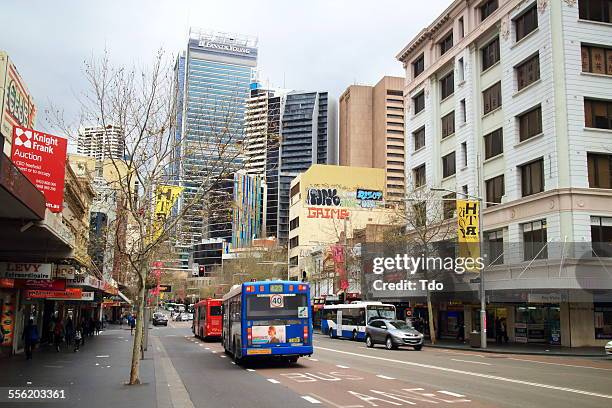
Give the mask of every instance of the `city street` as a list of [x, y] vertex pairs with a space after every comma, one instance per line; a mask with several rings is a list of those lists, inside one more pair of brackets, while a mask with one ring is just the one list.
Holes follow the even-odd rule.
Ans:
[[612, 402], [611, 382], [612, 362], [598, 359], [539, 356], [501, 355], [424, 348], [420, 353], [410, 349], [389, 351], [380, 346], [368, 350], [363, 343], [344, 340], [333, 340], [321, 335], [315, 336], [315, 354], [310, 358], [301, 358], [296, 365], [254, 363], [240, 367], [233, 364], [230, 357], [226, 356], [220, 343], [203, 342], [193, 337], [187, 323], [171, 323], [170, 327], [153, 329], [153, 337], [158, 344], [155, 353], [165, 353], [180, 378], [194, 407], [208, 407], [213, 400], [218, 407], [244, 406], [246, 400], [253, 407], [289, 407], [317, 404], [332, 407], [411, 406], [528, 407], [608, 407]]

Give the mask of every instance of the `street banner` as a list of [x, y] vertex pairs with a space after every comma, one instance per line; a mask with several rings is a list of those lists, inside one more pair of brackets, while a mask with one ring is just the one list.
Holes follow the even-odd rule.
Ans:
[[29, 263], [3, 262], [0, 265], [0, 278], [25, 279], [44, 279], [46, 280], [51, 279], [52, 269], [53, 264]]
[[51, 211], [57, 213], [61, 212], [63, 206], [64, 184], [67, 144], [67, 139], [14, 125], [11, 157], [12, 161], [19, 169], [45, 196], [47, 208]]
[[25, 298], [48, 298], [66, 300], [81, 300], [82, 294], [82, 289], [78, 288], [67, 288], [62, 291], [47, 290], [43, 290], [33, 289], [25, 291]]
[[[94, 299], [94, 292], [82, 292], [81, 294], [81, 298], [71, 298], [67, 300], [78, 301], [93, 301]], [[51, 298], [47, 298], [47, 300], [66, 300], [66, 298], [57, 298], [53, 297]]]
[[66, 281], [62, 279], [49, 280], [29, 279], [24, 279], [17, 281], [15, 286], [18, 288], [27, 289], [55, 290], [65, 290], [66, 286]]
[[166, 185], [161, 185], [157, 187], [153, 227], [153, 231], [151, 241], [152, 242], [156, 241], [161, 236], [165, 222], [171, 210], [184, 188], [183, 187]]
[[[458, 220], [457, 229], [457, 238], [459, 253], [459, 257], [476, 259], [480, 257], [480, 244], [479, 217], [480, 213], [479, 208], [479, 201], [473, 200], [457, 200], [457, 216]], [[468, 271], [478, 271], [478, 268], [473, 268]]]
[[0, 344], [3, 346], [8, 346], [12, 345], [13, 341], [14, 333], [15, 313], [16, 309], [16, 293], [11, 293], [0, 298], [1, 313], [0, 318], [0, 329], [3, 333], [3, 342]]

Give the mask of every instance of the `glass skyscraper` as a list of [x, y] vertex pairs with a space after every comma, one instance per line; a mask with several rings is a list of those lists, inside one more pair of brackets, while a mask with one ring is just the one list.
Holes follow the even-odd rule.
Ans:
[[191, 202], [201, 184], [211, 182], [216, 184], [206, 186], [204, 190], [214, 192], [215, 197], [199, 197], [195, 205], [191, 206], [180, 225], [178, 243], [187, 246], [207, 238], [223, 238], [231, 241], [232, 236], [231, 225], [224, 216], [229, 210], [225, 205], [229, 205], [231, 200], [223, 200], [224, 186], [228, 187], [227, 196], [231, 197], [234, 172], [241, 167], [243, 158], [240, 151], [244, 137], [244, 125], [246, 101], [249, 96], [249, 88], [257, 62], [257, 38], [248, 36], [212, 31], [191, 29], [186, 52], [178, 57], [175, 69], [176, 101], [177, 111], [175, 136], [178, 145], [172, 161], [175, 165], [171, 167], [175, 181], [186, 188], [179, 203], [179, 208]]

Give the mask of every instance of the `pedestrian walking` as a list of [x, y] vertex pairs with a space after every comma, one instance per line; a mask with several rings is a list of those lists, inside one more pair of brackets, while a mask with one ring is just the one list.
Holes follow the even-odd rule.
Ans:
[[136, 318], [132, 315], [131, 314], [128, 318], [129, 320], [129, 324], [131, 332], [131, 335], [133, 335], [133, 332], [136, 325]]
[[52, 344], [54, 340], [55, 322], [56, 321], [55, 317], [52, 317], [47, 327], [47, 339], [49, 344]]
[[37, 326], [34, 324], [34, 320], [30, 319], [28, 323], [24, 329], [22, 336], [25, 344], [25, 348], [26, 358], [28, 360], [32, 359], [33, 350], [38, 342], [39, 340], [39, 335]]
[[100, 333], [102, 326], [102, 321], [100, 320], [96, 320], [95, 323], [95, 334], [97, 337]]
[[456, 339], [459, 341], [464, 342], [465, 340], [465, 328], [464, 323], [462, 320], [458, 320], [457, 323], [457, 328], [456, 326], [457, 332]]
[[122, 327], [123, 323], [124, 316], [122, 315], [120, 315], [119, 320], [120, 329]]
[[80, 351], [79, 350], [82, 339], [82, 329], [79, 325], [75, 331], [74, 342], [74, 352]]
[[87, 327], [88, 323], [88, 321], [84, 316], [81, 321], [81, 335], [82, 333], [81, 345], [84, 345], [85, 343], [86, 334], [88, 329]]
[[500, 319], [501, 337], [502, 337], [505, 344], [507, 344], [509, 340], [509, 338], [507, 332], [507, 325], [506, 320], [507, 319], [504, 318]]
[[95, 330], [96, 323], [93, 317], [90, 317], [89, 320], [89, 331], [88, 333], [89, 337], [93, 337]]
[[494, 323], [495, 329], [495, 333], [496, 343], [499, 344], [502, 342], [502, 328], [501, 321], [500, 319], [496, 317]]
[[74, 326], [72, 318], [69, 316], [66, 322], [65, 329], [65, 339], [68, 346], [72, 345], [72, 341], [74, 334]]
[[54, 344], [57, 352], [61, 351], [60, 350], [60, 347], [65, 334], [64, 331], [64, 326], [62, 321], [61, 318], [57, 318], [59, 319], [55, 322], [54, 331]]

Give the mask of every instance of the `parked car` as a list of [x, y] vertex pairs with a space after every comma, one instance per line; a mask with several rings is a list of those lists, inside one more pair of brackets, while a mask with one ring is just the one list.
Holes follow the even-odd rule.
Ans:
[[165, 314], [161, 313], [154, 313], [153, 318], [153, 325], [156, 326], [160, 325], [167, 326], [168, 322], [168, 320]]
[[605, 352], [607, 356], [612, 356], [612, 340], [605, 345]]
[[419, 332], [402, 320], [396, 320], [378, 319], [369, 322], [366, 328], [366, 343], [367, 347], [373, 347], [377, 344], [384, 344], [388, 350], [395, 349], [401, 346], [412, 346], [416, 351], [421, 350], [423, 343], [423, 334]]

